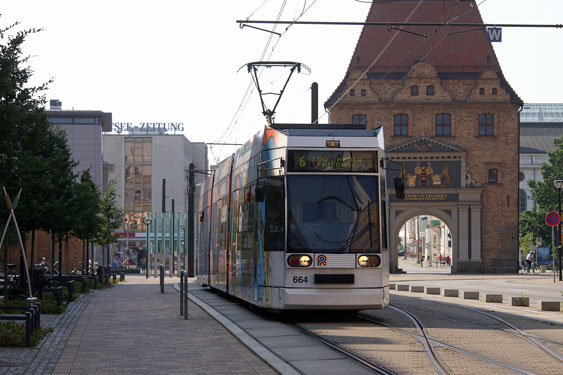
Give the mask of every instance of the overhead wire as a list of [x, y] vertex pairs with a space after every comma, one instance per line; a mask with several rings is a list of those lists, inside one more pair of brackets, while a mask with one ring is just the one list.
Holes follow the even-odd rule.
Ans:
[[[217, 142], [229, 139], [245, 110], [255, 89], [255, 85], [251, 79], [238, 107], [229, 124]], [[284, 31], [279, 36], [270, 50], [269, 49], [272, 42], [273, 36], [278, 24], [274, 24], [269, 37], [263, 50], [261, 56], [260, 61], [270, 61], [271, 58], [281, 38], [289, 29], [292, 25], [288, 25]], [[298, 20], [318, 1], [315, 0], [307, 6], [307, 0], [305, 0], [301, 13], [294, 21]], [[284, 0], [278, 13], [276, 21], [280, 20], [287, 4], [287, 0]], [[262, 7], [266, 1], [265, 1], [246, 19], [248, 19]], [[264, 68], [261, 68], [257, 77], [261, 77]], [[267, 51], [269, 50], [269, 53], [266, 58]], [[215, 158], [213, 151], [211, 150], [211, 151]]]

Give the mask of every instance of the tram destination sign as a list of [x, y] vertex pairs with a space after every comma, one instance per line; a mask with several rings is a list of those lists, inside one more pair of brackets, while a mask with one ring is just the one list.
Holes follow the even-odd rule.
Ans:
[[340, 150], [336, 151], [314, 150], [288, 150], [288, 172], [345, 172], [376, 173], [378, 170], [378, 156], [377, 151], [348, 151]]

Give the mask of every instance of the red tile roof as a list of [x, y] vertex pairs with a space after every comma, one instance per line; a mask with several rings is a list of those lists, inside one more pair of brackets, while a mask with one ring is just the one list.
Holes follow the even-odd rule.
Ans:
[[[477, 78], [478, 74], [488, 69], [495, 71], [503, 83], [507, 84], [492, 46], [482, 29], [460, 32], [458, 31], [472, 29], [472, 27], [437, 26], [405, 26], [404, 30], [426, 35], [426, 39], [420, 36], [381, 26], [364, 26], [347, 71], [346, 78], [354, 71], [368, 72], [368, 78], [399, 79], [406, 74], [413, 65], [419, 62], [426, 62], [435, 67], [439, 76], [451, 78]], [[365, 22], [456, 23], [471, 23], [482, 24], [483, 20], [474, 1], [434, 0], [374, 0]], [[334, 101], [340, 86], [327, 102], [329, 104]], [[385, 48], [397, 32], [395, 39]], [[520, 101], [514, 92], [515, 101]], [[446, 35], [457, 30], [457, 34]]]

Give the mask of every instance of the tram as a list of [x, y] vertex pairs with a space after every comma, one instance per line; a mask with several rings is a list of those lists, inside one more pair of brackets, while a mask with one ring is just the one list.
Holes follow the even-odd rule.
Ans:
[[267, 126], [228, 158], [222, 161], [204, 182], [201, 190], [196, 268], [198, 282], [265, 309], [274, 310], [353, 310], [385, 308], [389, 303], [389, 255], [387, 244], [385, 173], [381, 167], [384, 154], [383, 129], [366, 130], [364, 125], [276, 125]]

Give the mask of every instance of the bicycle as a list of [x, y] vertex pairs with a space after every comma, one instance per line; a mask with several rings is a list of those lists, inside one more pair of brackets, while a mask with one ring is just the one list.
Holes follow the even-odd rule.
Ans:
[[53, 267], [53, 273], [56, 276], [50, 276], [50, 269], [49, 265], [43, 257], [41, 263], [35, 264], [36, 268], [33, 270], [34, 274], [32, 286], [35, 286], [39, 293], [40, 298], [44, 299], [44, 296], [53, 295], [56, 299], [56, 294], [59, 286], [62, 287], [62, 303], [65, 307], [72, 299], [72, 289], [69, 283], [65, 280], [58, 276], [55, 267]]

